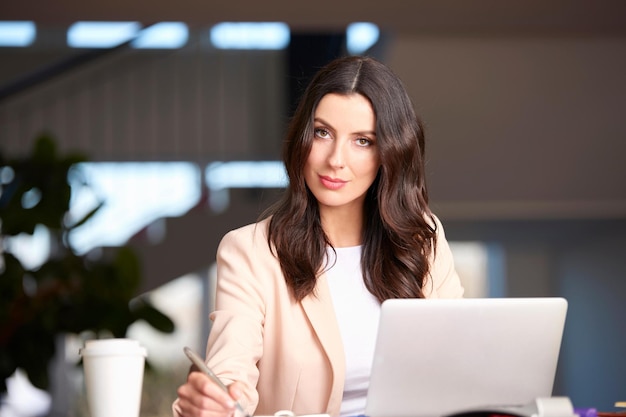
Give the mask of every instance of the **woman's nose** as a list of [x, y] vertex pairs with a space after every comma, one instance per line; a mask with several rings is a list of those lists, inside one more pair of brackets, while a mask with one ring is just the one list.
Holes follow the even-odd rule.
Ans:
[[333, 145], [333, 146], [329, 155], [328, 161], [331, 166], [335, 168], [343, 168], [345, 165], [345, 160], [346, 156], [345, 153], [344, 144], [340, 141], [336, 140]]

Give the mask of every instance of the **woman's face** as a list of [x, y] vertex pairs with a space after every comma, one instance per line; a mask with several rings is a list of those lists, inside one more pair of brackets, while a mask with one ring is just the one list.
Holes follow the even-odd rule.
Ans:
[[307, 185], [319, 203], [321, 212], [341, 208], [362, 211], [366, 192], [376, 178], [380, 163], [375, 131], [376, 123], [374, 112], [370, 103], [365, 97], [359, 94], [344, 95], [334, 94], [326, 94], [319, 103], [314, 114], [314, 136], [311, 150], [304, 168], [304, 176]]

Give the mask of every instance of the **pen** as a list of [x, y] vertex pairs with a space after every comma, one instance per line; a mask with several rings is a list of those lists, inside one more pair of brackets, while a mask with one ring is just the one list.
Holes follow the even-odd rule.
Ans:
[[[227, 387], [212, 371], [206, 364], [202, 358], [191, 349], [188, 347], [184, 347], [184, 351], [187, 356], [192, 362], [195, 365], [204, 373], [208, 376], [221, 388], [227, 393], [229, 393]], [[246, 417], [251, 417], [243, 408], [239, 402], [235, 400], [235, 407]]]

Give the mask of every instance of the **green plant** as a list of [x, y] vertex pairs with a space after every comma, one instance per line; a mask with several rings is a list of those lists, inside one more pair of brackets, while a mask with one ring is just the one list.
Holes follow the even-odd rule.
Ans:
[[[92, 332], [98, 334], [105, 332], [115, 337], [124, 337], [129, 326], [141, 318], [158, 330], [169, 333], [174, 330], [173, 322], [153, 306], [147, 298], [136, 296], [141, 279], [140, 261], [131, 248], [122, 247], [115, 251], [113, 256], [96, 258], [77, 254], [68, 242], [68, 233], [88, 221], [102, 206], [102, 201], [83, 218], [72, 223], [69, 216], [71, 189], [68, 175], [79, 163], [88, 160], [84, 155], [76, 154], [59, 155], [53, 138], [45, 134], [37, 138], [31, 154], [25, 158], [9, 159], [0, 154], [0, 393], [6, 392], [6, 380], [20, 367], [35, 387], [46, 389], [49, 384], [48, 366], [55, 355], [55, 341], [60, 334]], [[28, 269], [12, 251], [12, 242], [16, 236], [23, 234], [32, 235], [37, 227], [44, 226], [50, 233], [50, 255], [40, 267]]]

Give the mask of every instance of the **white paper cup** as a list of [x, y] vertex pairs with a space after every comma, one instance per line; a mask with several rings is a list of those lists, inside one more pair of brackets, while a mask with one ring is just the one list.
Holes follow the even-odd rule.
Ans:
[[82, 355], [88, 408], [92, 417], [139, 417], [145, 360], [147, 352], [137, 341], [129, 339], [102, 339], [86, 341], [85, 346], [78, 352]]

